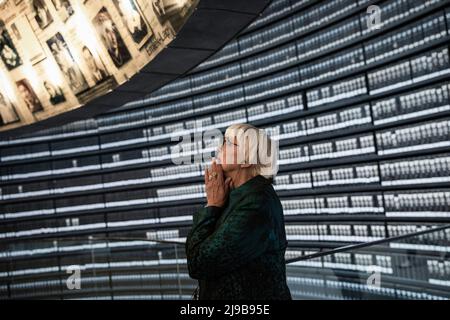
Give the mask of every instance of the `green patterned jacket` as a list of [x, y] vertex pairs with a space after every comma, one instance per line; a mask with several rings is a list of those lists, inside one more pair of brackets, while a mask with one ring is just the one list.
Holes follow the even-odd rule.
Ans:
[[199, 280], [199, 299], [237, 299], [241, 300], [254, 299], [266, 300], [271, 299], [291, 299], [291, 295], [286, 282], [286, 271], [284, 255], [287, 245], [285, 230], [283, 211], [280, 201], [268, 179], [258, 175], [237, 188], [231, 191], [227, 203], [223, 208], [213, 207], [205, 207], [194, 214], [193, 225], [187, 237], [186, 250], [189, 274], [193, 278]]

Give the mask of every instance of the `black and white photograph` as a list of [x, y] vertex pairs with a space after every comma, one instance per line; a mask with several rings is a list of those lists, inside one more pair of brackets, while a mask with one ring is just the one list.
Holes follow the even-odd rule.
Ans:
[[61, 87], [53, 85], [50, 81], [45, 81], [44, 80], [43, 85], [46, 90], [48, 94], [48, 98], [49, 102], [53, 105], [57, 105], [66, 101], [66, 100], [65, 96]]
[[188, 12], [192, 9], [192, 4], [196, 1], [190, 0], [149, 0], [154, 13], [157, 19], [162, 26], [167, 26], [165, 25], [170, 24], [173, 29], [178, 32], [184, 23]]
[[114, 64], [118, 68], [124, 66], [127, 62], [131, 60], [131, 55], [123, 39], [118, 30], [107, 9], [103, 7], [96, 16], [93, 20], [94, 25], [103, 43], [107, 49], [108, 53]]
[[73, 0], [52, 0], [53, 5], [58, 14], [60, 19], [64, 22], [65, 22], [75, 13], [71, 3], [71, 1], [75, 1]]
[[99, 58], [94, 57], [94, 56], [91, 51], [86, 45], [82, 49], [82, 55], [90, 73], [90, 76], [92, 80], [95, 84], [98, 84], [102, 82], [107, 79], [108, 75], [109, 76], [103, 63]]
[[23, 62], [13, 42], [9, 32], [6, 28], [5, 24], [0, 19], [0, 56], [7, 69], [10, 71], [22, 65]]
[[152, 4], [153, 11], [161, 24], [162, 24], [167, 20], [166, 11], [166, 7], [163, 0], [150, 0]]
[[5, 125], [19, 121], [20, 119], [17, 114], [14, 107], [9, 101], [2, 91], [0, 91], [0, 126]]
[[148, 37], [152, 35], [151, 31], [145, 20], [139, 7], [135, 0], [113, 0], [121, 16], [123, 21], [136, 44], [140, 45], [148, 39]]
[[16, 82], [18, 92], [23, 101], [31, 113], [35, 113], [43, 110], [42, 104], [31, 85], [27, 79], [23, 79], [21, 80]]
[[13, 34], [14, 35], [16, 40], [21, 40], [22, 38], [22, 36], [20, 32], [17, 27], [16, 23], [12, 23], [11, 25], [11, 29]]
[[32, 8], [34, 13], [35, 19], [38, 25], [41, 29], [44, 29], [53, 22], [53, 18], [47, 5], [45, 1], [46, 0], [32, 0]]
[[60, 69], [69, 85], [71, 89], [76, 95], [84, 91], [89, 88], [88, 84], [80, 68], [74, 59], [74, 58], [65, 41], [64, 37], [59, 33], [58, 33], [47, 41], [48, 46]]

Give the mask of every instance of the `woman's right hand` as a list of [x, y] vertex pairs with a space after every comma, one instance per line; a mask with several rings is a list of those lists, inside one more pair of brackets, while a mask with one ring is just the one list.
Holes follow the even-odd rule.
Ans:
[[207, 198], [207, 206], [223, 207], [227, 200], [230, 189], [232, 185], [232, 180], [229, 178], [224, 179], [224, 174], [221, 165], [217, 164], [215, 159], [213, 161], [210, 169], [206, 168], [205, 171], [205, 187]]

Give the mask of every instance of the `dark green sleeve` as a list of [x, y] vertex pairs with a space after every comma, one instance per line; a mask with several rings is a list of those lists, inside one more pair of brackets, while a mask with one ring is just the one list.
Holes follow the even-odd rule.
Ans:
[[220, 214], [220, 208], [202, 208], [194, 217], [194, 224], [187, 238], [186, 245], [187, 258], [189, 273], [192, 278], [205, 280], [219, 277], [243, 266], [259, 256], [266, 250], [271, 232], [269, 215], [267, 207], [260, 197], [252, 196], [246, 196], [226, 218], [224, 222], [215, 230], [215, 224]]

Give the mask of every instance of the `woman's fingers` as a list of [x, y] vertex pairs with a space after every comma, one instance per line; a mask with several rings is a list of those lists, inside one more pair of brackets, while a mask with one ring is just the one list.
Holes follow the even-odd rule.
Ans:
[[204, 176], [205, 180], [205, 185], [208, 183], [209, 179], [209, 171], [207, 166], [206, 165], [205, 172], [205, 178]]
[[231, 178], [229, 177], [225, 179], [224, 185], [225, 193], [227, 194], [229, 192], [231, 183]]

